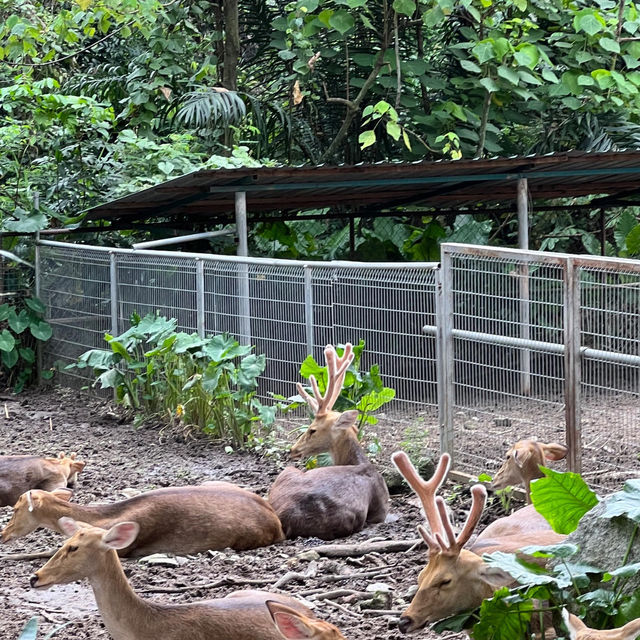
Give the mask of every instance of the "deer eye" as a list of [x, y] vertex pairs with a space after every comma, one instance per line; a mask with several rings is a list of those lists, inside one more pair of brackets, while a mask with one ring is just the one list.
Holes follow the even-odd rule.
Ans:
[[78, 546], [69, 546], [68, 548], [68, 552], [71, 553], [72, 553], [78, 550]]
[[447, 579], [443, 579], [439, 585], [439, 588], [445, 587], [451, 583], [451, 579], [449, 578]]
[[314, 428], [312, 429], [308, 429], [307, 434], [308, 432], [311, 436], [312, 435], [316, 433], [316, 429]]

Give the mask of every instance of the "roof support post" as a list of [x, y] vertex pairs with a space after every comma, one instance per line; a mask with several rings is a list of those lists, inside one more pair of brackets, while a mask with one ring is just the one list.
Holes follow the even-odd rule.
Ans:
[[[529, 269], [528, 265], [523, 263], [517, 267], [519, 272], [519, 304], [520, 338], [525, 341], [530, 341], [530, 310]], [[529, 239], [528, 228], [529, 224], [528, 211], [528, 203], [529, 195], [527, 178], [519, 178], [517, 186], [518, 234], [518, 245], [521, 250], [529, 250]], [[521, 393], [526, 396], [531, 395], [531, 351], [523, 347], [520, 351]]]
[[[247, 263], [239, 263], [238, 268], [238, 340], [241, 345], [251, 345], [251, 326], [250, 309], [249, 286], [249, 267]], [[246, 196], [246, 192], [235, 192], [235, 211], [237, 239], [238, 237], [237, 255], [243, 257], [248, 257], [248, 242]]]

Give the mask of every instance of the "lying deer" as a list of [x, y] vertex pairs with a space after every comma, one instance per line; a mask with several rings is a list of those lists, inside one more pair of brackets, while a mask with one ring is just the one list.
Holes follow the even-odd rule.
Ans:
[[565, 458], [569, 449], [563, 445], [555, 443], [546, 444], [532, 440], [522, 440], [517, 442], [507, 451], [505, 461], [494, 477], [492, 484], [493, 489], [503, 489], [508, 486], [523, 484], [526, 492], [527, 502], [531, 504], [530, 491], [531, 480], [544, 477], [544, 473], [540, 469], [540, 465], [544, 465], [545, 459], [555, 461]]
[[85, 467], [85, 463], [76, 459], [76, 453], [72, 453], [67, 457], [62, 451], [57, 458], [44, 458], [26, 455], [0, 456], [0, 507], [13, 505], [23, 493], [31, 489], [41, 489], [49, 491], [74, 485], [78, 475]]
[[[272, 593], [257, 591], [244, 591], [234, 592], [225, 598], [182, 604], [163, 604], [145, 601], [135, 593], [126, 578], [116, 551], [131, 548], [134, 544], [139, 528], [136, 522], [120, 522], [107, 530], [77, 522], [69, 518], [62, 518], [58, 527], [70, 537], [49, 561], [30, 578], [30, 585], [36, 589], [46, 589], [56, 584], [66, 584], [87, 577], [93, 589], [97, 604], [105, 625], [113, 640], [256, 640], [281, 640], [265, 605], [267, 600], [277, 601], [309, 617], [312, 613], [300, 603], [292, 598]], [[185, 527], [186, 523], [174, 520], [167, 524]]]
[[384, 521], [388, 510], [389, 493], [381, 474], [370, 461], [358, 442], [356, 422], [358, 411], [352, 410], [341, 413], [332, 410], [341, 390], [346, 372], [354, 357], [351, 344], [347, 344], [341, 358], [332, 346], [327, 346], [324, 351], [328, 370], [328, 380], [324, 397], [320, 394], [316, 379], [310, 376], [313, 397], [298, 383], [298, 389], [314, 413], [314, 420], [306, 431], [291, 448], [291, 458], [298, 459], [329, 451], [335, 466], [316, 468], [304, 472], [294, 467], [288, 467], [279, 474], [270, 490], [268, 498], [280, 518], [285, 534], [289, 539], [298, 536], [313, 536], [328, 540], [349, 535], [361, 530], [366, 524]]
[[307, 617], [302, 613], [295, 609], [276, 601], [271, 600], [266, 602], [267, 607], [277, 628], [286, 640], [346, 640], [337, 627], [329, 623]]
[[101, 527], [109, 527], [119, 521], [132, 520], [138, 523], [140, 530], [129, 547], [121, 548], [119, 555], [137, 557], [161, 552], [168, 553], [187, 554], [230, 547], [239, 551], [269, 545], [285, 538], [278, 517], [267, 501], [253, 493], [227, 482], [213, 482], [203, 485], [160, 489], [144, 493], [118, 502], [87, 505], [70, 503], [71, 492], [64, 490], [50, 492], [33, 490], [22, 495], [14, 507], [13, 515], [1, 534], [3, 543], [18, 538], [41, 526], [63, 533], [58, 519], [68, 517]]
[[617, 629], [605, 630], [595, 630], [589, 628], [576, 616], [563, 609], [562, 613], [565, 624], [570, 634], [570, 640], [635, 640], [640, 634], [640, 618], [636, 619]]
[[399, 631], [406, 633], [415, 631], [434, 621], [476, 608], [498, 588], [512, 583], [513, 579], [503, 571], [484, 563], [480, 554], [496, 551], [515, 552], [524, 546], [534, 544], [542, 546], [559, 542], [566, 537], [552, 531], [547, 523], [530, 505], [505, 518], [501, 518], [490, 525], [479, 535], [469, 549], [464, 548], [479, 522], [486, 499], [486, 489], [481, 485], [472, 486], [472, 506], [462, 530], [456, 537], [447, 516], [444, 500], [435, 496], [448, 471], [450, 459], [447, 453], [442, 455], [433, 477], [428, 482], [423, 480], [404, 452], [397, 452], [392, 455], [393, 462], [421, 501], [430, 530], [420, 525], [418, 529], [429, 550], [429, 561], [418, 577], [418, 590], [409, 606], [403, 613], [399, 622]]

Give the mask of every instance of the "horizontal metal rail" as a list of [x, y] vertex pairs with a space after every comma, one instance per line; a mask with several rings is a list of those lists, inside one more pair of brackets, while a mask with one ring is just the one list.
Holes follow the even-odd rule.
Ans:
[[[529, 349], [535, 351], [562, 355], [566, 352], [564, 344], [533, 340], [527, 340], [516, 337], [493, 334], [457, 329], [452, 329], [452, 337], [483, 343], [509, 347]], [[613, 363], [640, 366], [640, 355], [628, 354], [612, 351], [599, 350], [588, 347], [580, 347], [580, 357], [600, 360]], [[433, 325], [426, 325], [421, 329], [425, 335], [437, 335], [437, 327]]]
[[231, 235], [235, 233], [235, 228], [233, 229], [227, 229], [177, 236], [173, 236], [161, 239], [142, 242], [133, 244], [132, 247], [137, 250], [145, 249], [149, 249], [160, 246], [165, 246], [215, 237], [227, 235]]
[[312, 269], [316, 268], [357, 269], [367, 268], [397, 270], [428, 270], [438, 268], [439, 262], [420, 262], [410, 263], [333, 261], [323, 262], [251, 257], [245, 257], [229, 255], [205, 254], [200, 253], [150, 250], [140, 250], [121, 248], [114, 248], [90, 245], [81, 245], [56, 241], [40, 240], [39, 245], [78, 251], [83, 249], [94, 252], [111, 253], [124, 255], [174, 258], [188, 258], [219, 262], [262, 265], [263, 266], [304, 267]]

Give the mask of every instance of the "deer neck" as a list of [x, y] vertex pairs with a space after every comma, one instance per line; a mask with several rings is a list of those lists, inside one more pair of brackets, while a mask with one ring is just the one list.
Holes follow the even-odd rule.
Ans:
[[356, 433], [347, 432], [343, 437], [334, 442], [330, 452], [333, 459], [334, 465], [357, 465], [370, 462], [358, 442]]
[[125, 575], [116, 552], [112, 550], [102, 555], [97, 559], [95, 571], [89, 578], [101, 616], [109, 633], [114, 640], [146, 640], [163, 637], [167, 630], [167, 621], [161, 607], [145, 601], [134, 592]]

